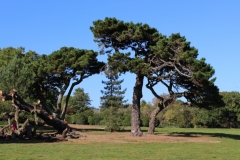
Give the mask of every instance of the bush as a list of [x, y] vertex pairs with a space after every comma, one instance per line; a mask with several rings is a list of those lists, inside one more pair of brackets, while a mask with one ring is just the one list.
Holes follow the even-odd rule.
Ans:
[[122, 122], [122, 126], [131, 126], [131, 115], [129, 114], [125, 114], [123, 118], [124, 118]]
[[88, 117], [88, 123], [91, 125], [100, 125], [100, 123], [103, 119], [102, 115], [99, 113], [94, 113], [93, 115]]
[[150, 126], [149, 125], [149, 117], [145, 116], [141, 117], [141, 126], [146, 127]]
[[75, 124], [76, 123], [75, 120], [75, 115], [73, 114], [68, 115], [68, 113], [65, 117], [65, 120], [70, 124]]
[[193, 124], [192, 124], [194, 117], [194, 109], [186, 106], [183, 106], [179, 104], [174, 104], [168, 107], [164, 110], [163, 111], [162, 117], [160, 118], [161, 120], [160, 126], [177, 127], [186, 128], [193, 127]]
[[106, 125], [105, 130], [113, 132], [114, 131], [118, 131], [122, 129], [122, 124], [123, 116], [121, 115], [124, 115], [115, 108], [111, 107], [112, 108], [106, 109], [103, 111], [103, 117], [104, 117], [102, 121], [100, 122], [105, 125]]
[[88, 119], [84, 114], [78, 113], [75, 115], [75, 120], [76, 124], [84, 124], [82, 125], [88, 124]]
[[90, 123], [88, 121], [89, 117], [93, 116], [93, 114], [94, 114], [92, 110], [88, 109], [90, 110], [86, 110], [83, 112], [79, 112], [75, 114], [75, 120], [76, 124], [82, 124], [85, 125]]

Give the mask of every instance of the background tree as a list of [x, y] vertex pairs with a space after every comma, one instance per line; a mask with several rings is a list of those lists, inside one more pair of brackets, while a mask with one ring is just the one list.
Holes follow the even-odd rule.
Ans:
[[101, 90], [101, 92], [103, 95], [104, 96], [100, 97], [101, 101], [101, 109], [108, 108], [112, 107], [111, 106], [115, 108], [119, 108], [124, 107], [125, 103], [126, 105], [127, 100], [124, 100], [124, 95], [127, 89], [121, 90], [121, 83], [125, 80], [119, 80], [118, 81], [119, 77], [118, 75], [113, 73], [114, 72], [110, 70], [106, 70], [108, 71], [105, 71], [106, 77], [107, 77], [109, 81], [102, 81], [103, 84], [105, 84], [104, 90]]
[[[149, 66], [148, 61], [148, 55], [150, 52], [150, 46], [154, 46], [157, 42], [159, 37], [158, 31], [154, 28], [148, 27], [150, 26], [146, 24], [138, 23], [134, 24], [133, 22], [126, 23], [115, 18], [105, 18], [104, 20], [100, 20], [94, 21], [92, 26], [90, 28], [94, 35], [95, 40], [101, 48], [100, 53], [104, 53], [109, 54], [108, 63], [114, 71], [122, 73], [129, 72], [136, 74], [136, 80], [135, 85], [133, 89], [133, 94], [131, 124], [131, 132], [133, 136], [142, 136], [142, 132], [140, 126], [140, 101], [142, 97], [142, 91], [144, 76], [148, 71]], [[132, 52], [127, 52], [132, 49]]]
[[150, 103], [148, 103], [144, 100], [142, 100], [141, 103], [140, 112], [141, 110], [141, 126], [148, 127], [149, 125], [149, 121], [150, 115], [152, 111], [154, 108], [154, 106]]
[[0, 47], [0, 72], [3, 67], [4, 69], [6, 65], [7, 66], [12, 59], [17, 56], [21, 56], [25, 51], [26, 50], [22, 47], [16, 48], [10, 47], [8, 47], [6, 48], [1, 49]]
[[[151, 65], [151, 72], [147, 75], [148, 81], [147, 86], [152, 92], [160, 101], [158, 107], [152, 112], [151, 117], [149, 124], [149, 128], [148, 133], [153, 134], [155, 126], [155, 122], [156, 116], [162, 109], [167, 107], [170, 104], [176, 99], [181, 97], [185, 97], [187, 101], [191, 104], [197, 104], [201, 107], [211, 108], [215, 102], [216, 105], [220, 100], [218, 88], [213, 84], [216, 78], [212, 78], [214, 73], [214, 69], [210, 65], [206, 63], [204, 58], [197, 60], [198, 52], [196, 48], [190, 46], [190, 42], [187, 42], [185, 37], [184, 37], [179, 34], [173, 34], [169, 37], [163, 36], [158, 41], [157, 45], [152, 47], [152, 54], [149, 58], [149, 62]], [[157, 93], [153, 87], [159, 83], [166, 87], [169, 95], [164, 97]]]
[[[25, 98], [32, 99], [33, 101], [34, 97], [31, 93], [32, 91], [32, 86], [35, 80], [36, 76], [36, 75], [29, 70], [31, 66], [34, 61], [38, 61], [40, 58], [37, 53], [36, 53], [32, 51], [28, 51], [28, 52], [16, 55], [9, 61], [8, 65], [5, 66], [0, 72], [1, 77], [5, 80], [0, 82], [0, 85], [1, 89], [6, 90], [10, 90], [14, 89], [19, 90], [19, 93]], [[26, 85], [21, 85], [24, 84]]]
[[240, 118], [240, 93], [235, 91], [231, 91], [233, 92], [223, 92], [219, 93], [221, 94], [223, 98], [224, 105], [225, 106], [221, 107], [221, 114], [222, 112], [221, 118], [228, 128], [237, 127], [239, 126]]
[[[91, 108], [91, 101], [88, 93], [85, 93], [83, 88], [76, 88], [75, 91], [74, 91], [72, 96], [71, 96], [68, 104], [69, 108], [72, 108], [75, 113], [80, 112], [82, 112], [86, 110]], [[64, 105], [65, 104], [66, 98], [66, 96], [64, 96], [63, 101]]]
[[103, 84], [105, 84], [104, 90], [100, 90], [103, 95], [101, 98], [101, 111], [104, 112], [104, 116], [105, 114], [103, 121], [104, 121], [106, 126], [106, 130], [113, 131], [119, 130], [122, 128], [120, 127], [122, 119], [120, 114], [119, 109], [127, 105], [125, 104], [127, 101], [128, 100], [124, 100], [124, 95], [127, 89], [121, 90], [121, 83], [125, 80], [118, 80], [119, 78], [118, 74], [114, 73], [110, 68], [107, 68], [105, 71], [106, 77], [107, 77], [109, 81], [102, 81]]

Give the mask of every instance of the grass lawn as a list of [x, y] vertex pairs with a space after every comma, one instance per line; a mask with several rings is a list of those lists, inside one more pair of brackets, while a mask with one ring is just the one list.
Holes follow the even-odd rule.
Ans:
[[[131, 137], [129, 129], [125, 131], [112, 133], [106, 132], [100, 128], [92, 128], [86, 125], [86, 128], [77, 128], [88, 136], [77, 139], [72, 139], [65, 142], [46, 143], [40, 142], [32, 143], [28, 140], [18, 142], [14, 141], [8, 142], [0, 140], [0, 159], [41, 159], [45, 160], [52, 159], [50, 160], [61, 159], [87, 159], [85, 160], [94, 159], [94, 160], [101, 159], [119, 159], [123, 160], [125, 159], [130, 160], [135, 159], [142, 160], [140, 159], [181, 160], [193, 160], [198, 159], [207, 160], [211, 159], [218, 160], [235, 160], [240, 159], [240, 129], [217, 129], [193, 128], [189, 129], [177, 128], [157, 128], [154, 136], [144, 134], [144, 137]], [[145, 133], [148, 128], [142, 128]]]

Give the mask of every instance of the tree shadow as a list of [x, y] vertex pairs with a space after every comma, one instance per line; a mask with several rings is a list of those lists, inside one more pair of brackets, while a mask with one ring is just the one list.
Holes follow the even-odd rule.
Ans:
[[61, 142], [59, 141], [49, 141], [42, 139], [16, 139], [10, 138], [12, 139], [0, 139], [0, 144], [17, 144], [21, 143], [22, 145], [22, 143], [26, 144], [35, 143], [48, 143]]
[[[93, 132], [98, 131], [101, 132], [99, 131], [105, 132], [109, 132], [104, 129], [106, 128], [79, 128], [71, 127], [73, 130], [83, 132]], [[120, 129], [122, 130], [114, 131], [112, 132], [131, 132], [131, 129]], [[142, 132], [146, 132], [149, 130], [145, 129], [141, 129]]]
[[172, 132], [168, 135], [171, 136], [178, 136], [191, 137], [206, 136], [214, 137], [223, 138], [227, 138], [236, 140], [240, 140], [240, 135], [234, 134], [219, 133], [215, 133], [199, 132]]

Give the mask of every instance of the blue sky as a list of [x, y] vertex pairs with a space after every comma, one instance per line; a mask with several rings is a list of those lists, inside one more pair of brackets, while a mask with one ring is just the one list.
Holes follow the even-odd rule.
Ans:
[[[107, 17], [115, 17], [119, 20], [146, 23], [158, 29], [160, 33], [168, 36], [172, 33], [179, 33], [187, 38], [191, 45], [198, 49], [199, 53], [199, 58], [206, 57], [206, 62], [211, 64], [215, 70], [216, 84], [221, 91], [240, 91], [240, 75], [239, 71], [240, 65], [240, 10], [240, 0], [200, 0], [196, 1], [190, 0], [170, 0], [166, 1], [162, 0], [151, 0], [147, 1], [127, 0], [116, 1], [110, 0], [72, 0], [68, 1], [52, 0], [31, 1], [27, 0], [16, 1], [0, 0], [0, 24], [1, 28], [0, 35], [0, 48], [13, 47], [25, 47], [26, 51], [31, 50], [35, 51], [40, 54], [49, 54], [59, 49], [64, 46], [85, 49], [99, 50], [96, 43], [93, 42], [93, 35], [89, 29], [93, 21]], [[99, 74], [91, 77], [83, 81], [78, 87], [84, 88], [84, 91], [89, 94], [93, 106], [97, 108], [100, 104], [101, 91], [104, 86], [100, 81], [105, 80], [105, 74]], [[121, 75], [120, 79], [125, 79], [122, 88], [127, 88], [125, 99], [132, 101], [133, 88], [135, 81], [135, 76], [131, 74]], [[144, 86], [143, 93], [143, 99], [150, 103], [154, 97]], [[159, 94], [165, 92], [163, 88], [159, 87]], [[99, 56], [99, 60], [105, 60], [106, 56]]]

